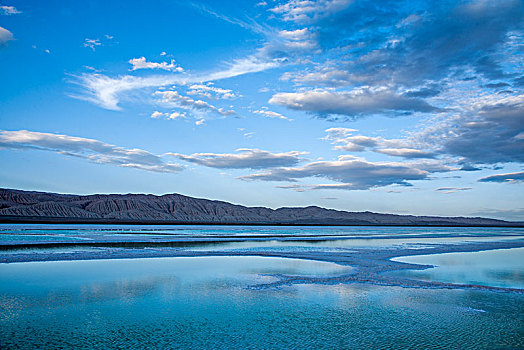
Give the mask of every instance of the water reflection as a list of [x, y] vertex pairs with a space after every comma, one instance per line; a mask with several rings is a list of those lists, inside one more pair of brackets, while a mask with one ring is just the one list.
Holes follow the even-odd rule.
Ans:
[[119, 348], [243, 348], [266, 349], [299, 348], [303, 349], [366, 348], [404, 349], [409, 348], [522, 348], [524, 344], [521, 334], [524, 315], [521, 311], [524, 295], [455, 290], [431, 290], [361, 285], [295, 285], [274, 289], [252, 290], [243, 287], [273, 278], [264, 273], [327, 275], [347, 273], [349, 268], [329, 263], [291, 259], [252, 257], [205, 257], [187, 258], [136, 259], [0, 264], [0, 348], [54, 349], [59, 348], [85, 348], [96, 349]]
[[524, 288], [524, 248], [515, 248], [475, 252], [465, 252], [402, 257], [391, 259], [395, 261], [425, 265], [433, 265], [436, 267], [430, 269], [414, 271], [414, 270], [394, 272], [394, 275], [418, 279], [464, 284], [471, 284], [513, 288]]

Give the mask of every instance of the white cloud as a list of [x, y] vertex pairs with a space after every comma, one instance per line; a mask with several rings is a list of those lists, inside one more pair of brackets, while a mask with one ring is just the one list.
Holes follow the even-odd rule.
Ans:
[[290, 40], [305, 40], [309, 38], [310, 34], [309, 30], [306, 28], [302, 28], [304, 29], [290, 30], [292, 31], [284, 30], [283, 30], [279, 32], [279, 36]]
[[326, 129], [328, 135], [323, 139], [335, 145], [334, 149], [354, 152], [371, 151], [397, 157], [410, 158], [434, 158], [435, 154], [416, 148], [417, 144], [413, 139], [387, 139], [380, 137], [374, 137], [359, 135], [351, 135], [358, 130], [339, 127]]
[[284, 30], [280, 31], [278, 34], [279, 37], [285, 39], [285, 43], [284, 44], [287, 48], [295, 50], [307, 50], [312, 49], [317, 47], [316, 39], [314, 34], [310, 32], [308, 28], [302, 28], [304, 29], [290, 30], [292, 31]]
[[212, 82], [205, 84], [194, 84], [188, 87], [189, 91], [187, 93], [191, 95], [195, 95], [194, 94], [208, 98], [231, 99], [236, 97], [232, 90], [220, 88], [213, 86]]
[[7, 15], [11, 15], [23, 13], [15, 8], [16, 7], [11, 6], [7, 6], [3, 5], [4, 6], [0, 6], [0, 14]]
[[373, 150], [376, 152], [386, 154], [386, 155], [402, 157], [407, 158], [431, 158], [434, 156], [432, 153], [417, 149], [409, 148], [385, 148], [383, 149], [379, 149]]
[[285, 120], [291, 121], [294, 119], [291, 119], [279, 113], [265, 109], [259, 109], [261, 110], [256, 110], [251, 113], [253, 113], [261, 115], [265, 117], [272, 118], [284, 119]]
[[315, 113], [321, 116], [336, 115], [342, 115], [354, 118], [369, 115], [400, 112], [401, 114], [416, 112], [434, 112], [440, 110], [430, 105], [422, 99], [404, 96], [388, 89], [380, 88], [362, 88], [350, 91], [342, 92], [335, 92], [327, 90], [312, 90], [303, 92], [283, 93], [276, 93], [269, 101], [269, 103], [284, 106], [292, 109]]
[[477, 181], [481, 182], [488, 182], [509, 183], [520, 183], [524, 181], [524, 172], [515, 172], [513, 173], [509, 173], [493, 175], [482, 178]]
[[35, 132], [24, 130], [17, 131], [0, 131], [0, 149], [33, 150], [49, 151], [68, 156], [72, 156], [82, 158], [95, 163], [108, 164], [123, 167], [134, 168], [153, 172], [174, 173], [182, 170], [183, 166], [177, 164], [165, 162], [162, 157], [140, 149], [129, 149], [112, 145], [93, 139], [84, 138], [58, 134]]
[[262, 25], [258, 23], [250, 17], [248, 21], [244, 21], [237, 18], [227, 16], [223, 14], [213, 10], [208, 7], [202, 4], [192, 3], [190, 4], [203, 13], [207, 14], [222, 20], [231, 24], [233, 24], [257, 34], [267, 35], [270, 30], [267, 25]]
[[282, 15], [283, 20], [287, 21], [291, 21], [299, 23], [309, 22], [323, 18], [340, 11], [346, 8], [352, 1], [350, 0], [319, 0], [315, 1], [309, 0], [292, 0], [269, 10], [276, 14]]
[[466, 99], [456, 108], [459, 112], [446, 115], [444, 119], [436, 120], [429, 124], [421, 131], [413, 135], [419, 144], [425, 144], [427, 148], [436, 150], [436, 153], [457, 157], [471, 164], [523, 163], [524, 159], [524, 140], [519, 135], [524, 132], [524, 94], [509, 96], [494, 94], [479, 97], [477, 93], [471, 100]]
[[92, 39], [86, 38], [84, 42], [84, 47], [88, 47], [92, 49], [94, 51], [97, 46], [101, 46], [102, 44], [99, 39]]
[[358, 78], [348, 72], [343, 70], [330, 68], [331, 67], [325, 67], [319, 70], [311, 72], [286, 72], [282, 75], [281, 79], [285, 81], [291, 80], [298, 83], [311, 85], [316, 86], [320, 85], [333, 87], [342, 86], [348, 85], [353, 80]]
[[4, 28], [0, 27], [0, 45], [6, 44], [9, 41], [13, 40], [13, 34], [8, 30]]
[[342, 183], [333, 185], [319, 185], [319, 186], [351, 190], [361, 190], [390, 185], [395, 184], [410, 186], [409, 180], [422, 180], [427, 178], [429, 171], [417, 168], [416, 164], [392, 162], [370, 162], [363, 159], [340, 159], [336, 161], [320, 161], [312, 162], [300, 167], [275, 168], [265, 173], [256, 174], [240, 177], [242, 180], [282, 181], [295, 182], [301, 178], [319, 177]]
[[222, 108], [218, 108], [204, 101], [200, 100], [196, 100], [188, 96], [181, 95], [176, 91], [168, 90], [170, 91], [156, 91], [154, 95], [160, 96], [161, 98], [160, 102], [182, 108], [188, 109], [194, 111], [199, 111], [214, 112], [224, 116], [231, 115], [235, 113], [234, 111], [230, 110], [226, 110]]
[[129, 62], [132, 66], [131, 70], [148, 69], [158, 69], [177, 72], [183, 72], [184, 70], [183, 68], [175, 64], [175, 61], [172, 59], [170, 63], [166, 62], [148, 62], [144, 56], [139, 58], [134, 58], [129, 60]]
[[202, 119], [195, 121], [195, 125], [199, 126], [201, 125], [205, 125], [206, 120], [203, 118]]
[[237, 149], [235, 154], [228, 153], [224, 154], [214, 153], [196, 153], [189, 155], [174, 153], [167, 153], [182, 160], [209, 167], [218, 168], [231, 168], [239, 169], [243, 168], [256, 169], [260, 169], [295, 165], [301, 160], [300, 156], [308, 153], [306, 152], [293, 151], [281, 153], [272, 153], [267, 151], [256, 149]]
[[161, 118], [165, 119], [172, 120], [183, 118], [185, 118], [188, 116], [184, 113], [176, 112], [163, 112], [155, 111], [151, 114], [151, 118], [155, 119], [159, 119]]
[[435, 189], [435, 191], [442, 192], [445, 194], [450, 194], [465, 191], [471, 190], [473, 188], [469, 187], [443, 187]]
[[155, 88], [176, 84], [184, 84], [208, 82], [230, 78], [250, 73], [258, 72], [277, 67], [282, 62], [279, 60], [263, 60], [252, 56], [242, 59], [238, 59], [227, 65], [226, 69], [216, 71], [207, 73], [195, 74], [175, 74], [157, 75], [145, 77], [140, 77], [129, 75], [120, 76], [115, 78], [96, 73], [87, 73], [77, 77], [75, 83], [81, 86], [84, 90], [82, 94], [71, 95], [71, 97], [88, 101], [106, 109], [115, 110], [120, 110], [119, 102], [122, 95], [127, 92], [154, 87]]

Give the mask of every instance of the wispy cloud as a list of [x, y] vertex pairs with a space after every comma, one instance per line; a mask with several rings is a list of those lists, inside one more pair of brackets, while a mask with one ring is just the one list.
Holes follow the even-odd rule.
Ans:
[[94, 51], [95, 51], [96, 47], [101, 46], [102, 46], [102, 42], [101, 44], [100, 39], [92, 39], [86, 38], [84, 42], [84, 47], [87, 47]]
[[387, 155], [408, 158], [433, 158], [435, 155], [429, 152], [417, 149], [409, 148], [385, 148], [381, 149], [375, 149], [374, 151], [378, 153], [386, 154]]
[[203, 13], [214, 17], [229, 23], [240, 27], [255, 33], [264, 35], [268, 35], [272, 30], [269, 26], [260, 24], [251, 18], [246, 18], [246, 20], [243, 20], [229, 16], [214, 10], [207, 6], [202, 5], [204, 4], [191, 3], [192, 6], [198, 10]]
[[269, 110], [263, 107], [263, 109], [256, 110], [251, 113], [253, 113], [264, 116], [265, 117], [270, 118], [285, 119], [283, 120], [293, 121], [293, 119], [291, 119], [279, 113], [272, 111]]
[[300, 156], [307, 154], [307, 152], [292, 151], [281, 153], [274, 153], [262, 150], [254, 149], [237, 149], [235, 153], [195, 153], [190, 155], [186, 155], [177, 153], [167, 153], [182, 160], [204, 166], [215, 168], [248, 169], [262, 169], [278, 167], [291, 166], [295, 165], [302, 160]]
[[440, 192], [442, 192], [446, 194], [450, 194], [458, 192], [467, 191], [472, 189], [472, 187], [443, 187], [435, 189], [435, 191]]
[[100, 47], [110, 43], [114, 43], [113, 38], [114, 40], [114, 36], [106, 34], [100, 40], [99, 38], [93, 39], [89, 38], [85, 38], [84, 43], [84, 47], [90, 48], [93, 52], [97, 50], [95, 48]]
[[130, 149], [116, 146], [93, 139], [84, 138], [58, 134], [35, 132], [24, 130], [17, 131], [0, 131], [0, 149], [25, 150], [37, 150], [54, 152], [62, 155], [78, 157], [88, 160], [95, 163], [106, 164], [155, 172], [169, 173], [180, 172], [184, 167], [178, 164], [165, 162], [161, 157], [153, 154], [144, 150], [134, 148]]
[[187, 93], [191, 95], [196, 95], [204, 97], [211, 99], [225, 99], [223, 100], [232, 99], [237, 97], [232, 90], [228, 89], [221, 88], [214, 86], [212, 82], [208, 82], [207, 84], [194, 84], [189, 86]]
[[4, 6], [0, 6], [0, 14], [5, 15], [10, 15], [19, 14], [23, 12], [21, 11], [12, 6], [9, 6], [3, 5]]
[[8, 30], [4, 28], [0, 27], [0, 45], [3, 45], [10, 41], [14, 39], [13, 34]]
[[280, 66], [280, 60], [263, 60], [253, 56], [236, 60], [226, 65], [225, 69], [213, 71], [207, 73], [191, 74], [174, 74], [156, 75], [144, 77], [140, 77], [129, 75], [118, 76], [113, 78], [106, 75], [95, 73], [88, 73], [75, 77], [74, 83], [80, 86], [83, 90], [78, 94], [71, 94], [72, 97], [88, 101], [110, 110], [121, 110], [121, 107], [118, 105], [123, 94], [136, 90], [140, 90], [150, 88], [157, 88], [171, 85], [210, 82], [262, 71]]
[[524, 181], [524, 172], [515, 172], [513, 173], [509, 173], [493, 175], [482, 178], [477, 181], [481, 182], [488, 182], [509, 183], [519, 183]]

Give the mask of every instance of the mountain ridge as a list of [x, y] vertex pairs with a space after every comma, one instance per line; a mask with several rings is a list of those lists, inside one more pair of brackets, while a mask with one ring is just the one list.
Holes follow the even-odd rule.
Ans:
[[283, 207], [275, 209], [263, 207], [249, 207], [222, 201], [190, 197], [176, 193], [160, 195], [144, 194], [101, 194], [85, 195], [63, 194], [0, 188], [0, 222], [110, 223], [185, 224], [222, 224], [245, 225], [377, 225], [420, 226], [524, 226], [524, 222], [511, 222], [502, 220], [478, 217], [452, 217], [401, 215], [366, 212], [351, 212], [314, 206], [300, 207]]

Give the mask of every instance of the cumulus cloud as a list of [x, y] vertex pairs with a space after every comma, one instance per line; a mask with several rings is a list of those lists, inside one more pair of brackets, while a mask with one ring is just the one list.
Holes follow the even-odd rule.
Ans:
[[518, 163], [524, 162], [524, 115], [524, 94], [505, 98], [495, 98], [491, 96], [487, 102], [481, 100], [462, 113], [428, 127], [417, 136], [421, 142], [425, 142], [431, 147], [437, 149], [439, 153], [459, 157], [466, 163], [475, 164], [492, 164], [513, 162]]
[[[521, 80], [515, 77], [521, 73], [517, 67], [522, 66], [522, 32], [524, 28], [524, 7], [521, 0], [489, 0], [438, 2], [413, 2], [407, 7], [404, 2], [388, 0], [380, 1], [309, 1], [291, 0], [271, 9], [285, 21], [293, 21], [300, 24], [306, 23], [324, 54], [302, 69], [284, 73], [281, 79], [294, 81], [309, 88], [323, 86], [340, 88], [344, 86], [352, 87], [388, 86], [402, 92], [402, 97], [415, 99], [432, 106], [431, 98], [437, 96], [449, 86], [462, 79], [473, 79], [486, 88], [502, 91], [512, 85], [521, 86]], [[313, 103], [301, 103], [299, 99], [313, 96], [304, 96], [306, 88], [302, 87], [296, 96], [284, 95], [276, 100], [289, 107], [321, 114], [358, 114], [363, 115], [367, 112], [346, 107], [326, 110]], [[418, 111], [417, 107], [406, 109], [405, 104], [401, 103], [400, 113]], [[400, 111], [396, 108], [381, 108], [387, 112]], [[338, 91], [344, 96], [347, 92]]]
[[185, 118], [187, 117], [185, 113], [175, 112], [164, 112], [154, 111], [151, 115], [150, 117], [154, 119], [165, 119], [172, 120], [176, 119]]
[[[466, 171], [479, 170], [479, 166], [506, 163], [524, 163], [524, 95], [501, 96], [490, 94], [479, 96], [477, 91], [473, 90], [471, 99], [463, 99], [464, 106], [444, 114], [441, 118], [433, 119], [428, 123], [419, 126], [419, 130], [408, 133], [406, 137], [398, 139], [388, 139], [377, 136], [367, 136], [355, 134], [357, 130], [345, 128], [330, 128], [326, 130], [327, 135], [324, 139], [335, 145], [334, 149], [352, 152], [371, 151], [388, 155], [402, 157], [407, 159], [420, 158], [442, 158], [461, 166], [461, 170]], [[461, 93], [465, 96], [466, 92], [462, 89]]]
[[8, 30], [4, 28], [0, 27], [0, 45], [6, 44], [9, 41], [13, 40], [13, 34]]
[[327, 135], [324, 139], [336, 145], [333, 149], [340, 150], [350, 151], [357, 152], [364, 151], [367, 149], [376, 147], [380, 144], [385, 143], [386, 140], [379, 137], [372, 137], [360, 135], [352, 135], [352, 133], [358, 131], [354, 129], [344, 128], [330, 128], [326, 129]]
[[481, 182], [488, 182], [509, 183], [516, 183], [523, 182], [524, 180], [524, 172], [517, 172], [513, 173], [510, 173], [493, 175], [482, 178], [477, 181]]
[[407, 159], [418, 158], [434, 158], [436, 154], [415, 148], [415, 144], [413, 140], [405, 139], [387, 139], [380, 137], [374, 137], [359, 135], [353, 135], [353, 133], [359, 131], [354, 129], [340, 127], [326, 129], [327, 136], [323, 139], [335, 145], [334, 149], [354, 152], [371, 151], [397, 157], [402, 157]]
[[308, 28], [301, 28], [303, 29], [289, 30], [283, 30], [278, 33], [279, 38], [284, 39], [283, 45], [288, 49], [293, 50], [309, 50], [317, 48], [318, 44], [316, 40], [316, 35], [310, 32]]
[[[430, 79], [438, 80], [447, 75], [458, 67], [472, 65], [477, 72], [491, 79], [504, 76], [495, 53], [501, 49], [507, 34], [516, 29], [522, 29], [522, 21], [524, 8], [520, 0], [483, 0], [479, 1], [449, 2], [443, 6], [431, 2], [418, 4], [421, 15], [414, 21], [400, 26], [395, 32], [398, 40], [397, 45], [380, 45], [369, 55], [364, 53], [355, 67], [358, 71], [380, 79], [380, 74], [389, 73], [391, 79], [406, 84], [411, 84]], [[387, 23], [388, 17], [380, 15], [380, 6], [373, 10], [372, 3], [368, 2], [367, 11], [362, 14], [355, 13], [359, 9], [356, 5], [347, 15], [357, 20], [354, 25], [360, 25], [374, 10], [386, 26], [393, 26], [394, 22]], [[400, 5], [391, 2], [382, 6], [391, 6], [391, 21], [399, 21], [394, 14]], [[373, 40], [381, 33], [377, 31]], [[413, 18], [411, 14], [404, 19]]]
[[337, 188], [351, 190], [362, 190], [395, 184], [407, 186], [410, 186], [409, 180], [420, 180], [427, 179], [429, 172], [418, 168], [411, 164], [392, 162], [370, 162], [363, 159], [353, 158], [354, 159], [341, 158], [336, 161], [322, 161], [312, 162], [300, 167], [290, 167], [276, 168], [264, 173], [254, 174], [241, 177], [241, 179], [246, 180], [279, 181], [296, 182], [298, 178], [319, 177], [342, 183], [343, 184], [327, 185]]
[[324, 18], [345, 8], [351, 3], [351, 0], [321, 0], [317, 1], [301, 0], [292, 0], [271, 9], [270, 11], [281, 16], [286, 21], [290, 21], [300, 23], [305, 23]]
[[184, 70], [183, 68], [175, 64], [175, 61], [172, 59], [170, 63], [166, 62], [153, 62], [147, 61], [145, 57], [138, 58], [134, 58], [129, 60], [129, 62], [132, 66], [131, 70], [150, 69], [158, 69], [177, 72], [183, 72]]
[[182, 160], [204, 166], [215, 168], [246, 169], [261, 169], [278, 167], [291, 166], [295, 165], [302, 160], [300, 157], [308, 152], [293, 151], [281, 153], [272, 153], [267, 151], [256, 149], [237, 149], [235, 153], [224, 154], [210, 153], [195, 153], [190, 155], [186, 155], [177, 153], [167, 153]]
[[161, 157], [140, 149], [130, 149], [116, 146], [93, 139], [84, 138], [58, 134], [35, 132], [24, 130], [17, 131], [0, 131], [0, 149], [25, 150], [34, 150], [49, 151], [64, 155], [77, 157], [85, 159], [95, 163], [108, 164], [122, 167], [133, 168], [154, 172], [171, 173], [177, 172], [182, 170], [183, 166], [177, 164], [165, 162]]
[[423, 100], [418, 98], [408, 97], [386, 89], [368, 89], [357, 89], [347, 92], [336, 92], [325, 90], [312, 90], [303, 92], [285, 93], [276, 93], [269, 101], [269, 103], [284, 106], [291, 109], [304, 111], [314, 113], [322, 116], [337, 115], [341, 115], [353, 118], [370, 115], [398, 113], [407, 114], [415, 112], [439, 112], [439, 108], [432, 106]]
[[222, 108], [218, 108], [204, 101], [200, 100], [196, 100], [188, 96], [184, 96], [180, 94], [176, 91], [169, 90], [167, 91], [156, 91], [155, 94], [161, 98], [161, 102], [165, 104], [172, 104], [178, 107], [196, 111], [214, 112], [224, 116], [231, 115], [235, 113], [233, 110], [226, 110]]
[[0, 14], [5, 15], [11, 15], [18, 14], [22, 13], [22, 12], [15, 8], [16, 7], [3, 5], [4, 6], [0, 6]]

